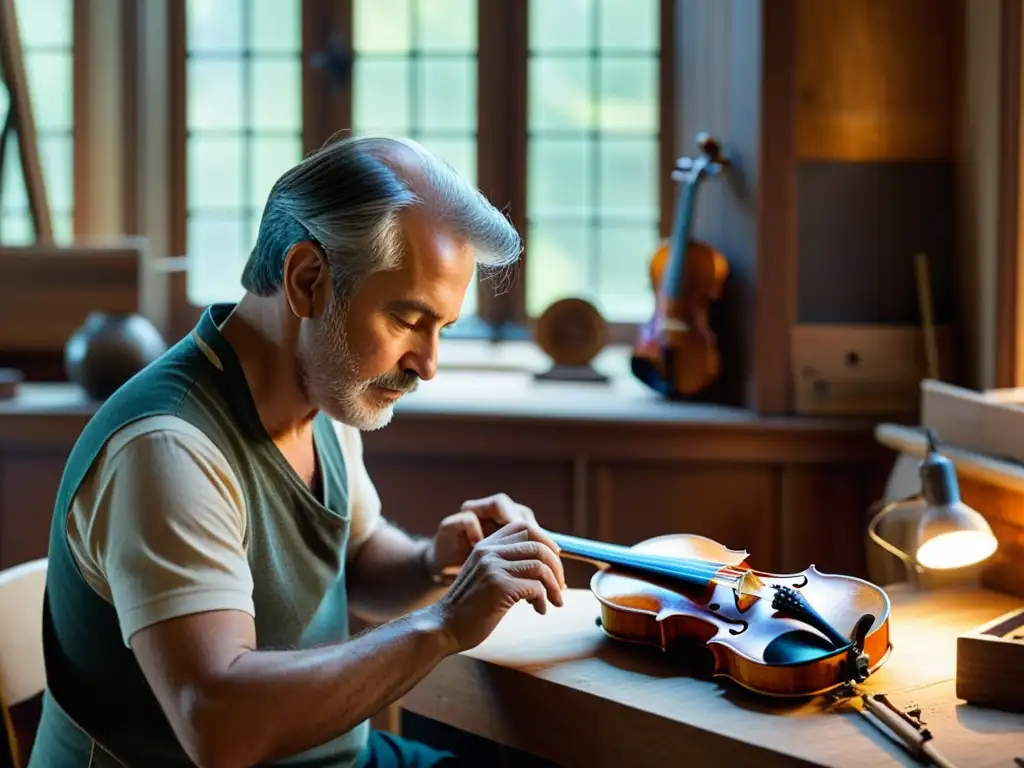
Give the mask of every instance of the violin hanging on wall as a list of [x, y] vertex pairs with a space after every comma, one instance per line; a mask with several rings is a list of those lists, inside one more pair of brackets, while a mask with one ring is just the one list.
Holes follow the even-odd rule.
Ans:
[[720, 143], [704, 132], [696, 137], [701, 156], [696, 159], [680, 158], [671, 178], [680, 184], [671, 238], [657, 249], [650, 262], [650, 278], [655, 297], [655, 315], [640, 327], [631, 358], [631, 368], [634, 375], [650, 388], [671, 399], [695, 395], [709, 387], [720, 376], [721, 360], [716, 338], [709, 321], [709, 305], [720, 298], [730, 268], [723, 254], [710, 244], [690, 238], [698, 186], [706, 177], [718, 174], [728, 163]]
[[769, 696], [792, 697], [818, 695], [865, 679], [884, 663], [891, 650], [889, 631], [890, 602], [884, 590], [859, 578], [822, 573], [812, 565], [798, 574], [776, 574], [755, 570], [746, 561], [747, 555], [700, 535], [683, 534], [659, 536], [629, 547], [548, 532], [566, 558], [587, 562], [598, 567], [589, 587], [601, 605], [601, 627], [610, 638], [672, 650], [680, 640], [703, 642], [714, 658], [714, 676], [729, 678], [743, 687]]

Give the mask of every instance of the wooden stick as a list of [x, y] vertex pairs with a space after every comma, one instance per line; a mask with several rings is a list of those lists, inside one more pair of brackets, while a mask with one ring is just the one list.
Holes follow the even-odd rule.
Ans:
[[922, 728], [909, 716], [897, 709], [884, 694], [864, 694], [862, 699], [865, 709], [885, 725], [904, 745], [916, 758], [926, 760], [939, 768], [955, 768], [957, 767], [939, 754], [931, 742], [932, 736], [929, 730]]
[[52, 221], [38, 147], [37, 134], [20, 39], [18, 21], [13, 0], [0, 0], [0, 66], [10, 97], [9, 109], [13, 110], [15, 127], [23, 176], [37, 242], [50, 245], [53, 241]]
[[928, 378], [938, 380], [940, 376], [940, 371], [934, 321], [933, 301], [928, 256], [924, 253], [920, 252], [915, 255], [915, 268], [917, 280], [919, 306], [922, 320]]

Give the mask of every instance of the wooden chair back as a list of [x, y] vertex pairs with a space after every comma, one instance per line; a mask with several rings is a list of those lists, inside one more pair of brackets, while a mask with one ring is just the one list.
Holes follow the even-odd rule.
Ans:
[[20, 768], [20, 754], [10, 709], [42, 693], [46, 683], [42, 635], [42, 618], [48, 559], [42, 558], [8, 568], [0, 572], [0, 709], [14, 767]]

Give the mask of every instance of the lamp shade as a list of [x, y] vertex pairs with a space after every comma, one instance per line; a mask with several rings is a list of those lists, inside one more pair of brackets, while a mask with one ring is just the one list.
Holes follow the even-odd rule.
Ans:
[[991, 556], [997, 550], [997, 542], [987, 522], [981, 514], [959, 501], [951, 503], [927, 507], [918, 527], [916, 560], [922, 567], [938, 570], [966, 567], [980, 562]]

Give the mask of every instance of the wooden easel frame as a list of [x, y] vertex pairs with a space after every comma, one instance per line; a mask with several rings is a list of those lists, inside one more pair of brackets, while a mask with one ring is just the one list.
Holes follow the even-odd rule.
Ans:
[[0, 0], [0, 71], [10, 95], [10, 107], [0, 140], [0, 167], [8, 135], [12, 132], [17, 136], [23, 177], [36, 237], [36, 244], [53, 244], [52, 222], [41, 164], [34, 115], [31, 102], [14, 0]]

